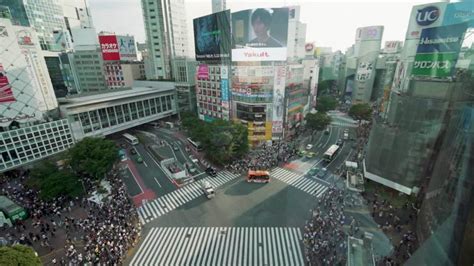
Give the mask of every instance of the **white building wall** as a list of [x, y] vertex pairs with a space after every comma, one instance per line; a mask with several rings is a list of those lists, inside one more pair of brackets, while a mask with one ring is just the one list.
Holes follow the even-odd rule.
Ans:
[[212, 0], [212, 13], [216, 13], [222, 11], [224, 11], [226, 8], [226, 1], [224, 0]]
[[0, 37], [0, 62], [12, 88], [13, 94], [16, 101], [0, 105], [0, 126], [8, 126], [13, 120], [22, 123], [41, 119], [43, 113], [58, 107], [51, 81], [40, 45], [35, 32], [32, 28], [12, 25], [10, 20], [6, 19], [0, 19], [0, 26], [2, 30]]

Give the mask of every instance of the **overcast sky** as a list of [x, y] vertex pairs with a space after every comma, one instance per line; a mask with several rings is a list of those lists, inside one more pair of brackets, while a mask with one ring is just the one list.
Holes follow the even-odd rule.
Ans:
[[[348, 0], [344, 1], [332, 0], [289, 0], [285, 1], [281, 0], [227, 0], [227, 6], [232, 12], [255, 7], [277, 7], [293, 5], [301, 5], [300, 21], [307, 24], [306, 40], [315, 42], [317, 46], [333, 47], [333, 51], [338, 50], [344, 51], [354, 43], [356, 28], [365, 26], [378, 25], [384, 25], [383, 41], [390, 40], [399, 40], [403, 41], [406, 31], [412, 6], [437, 1], [417, 0], [392, 0], [360, 1]], [[114, 32], [118, 34], [133, 34], [138, 42], [143, 42], [145, 38], [140, 0], [89, 0], [90, 7], [95, 26], [98, 32], [103, 30]], [[192, 19], [201, 16], [211, 13], [211, 0], [185, 0], [190, 44], [194, 43], [192, 37]], [[190, 51], [194, 55], [194, 50]]]

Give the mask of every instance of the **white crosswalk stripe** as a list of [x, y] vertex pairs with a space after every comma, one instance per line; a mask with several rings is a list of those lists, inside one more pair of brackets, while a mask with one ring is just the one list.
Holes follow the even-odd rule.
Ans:
[[[158, 198], [152, 201], [150, 201], [138, 208], [139, 219], [142, 224], [145, 224], [177, 208], [198, 197], [203, 195], [200, 186], [200, 182], [194, 182], [172, 192]], [[216, 177], [207, 177], [201, 180], [207, 181], [215, 188], [221, 186], [229, 181], [238, 177], [238, 175], [225, 171], [220, 171]]]
[[140, 265], [296, 265], [304, 265], [302, 246], [302, 235], [299, 228], [267, 227], [167, 227], [163, 228], [152, 228], [141, 244], [130, 263], [131, 266]]
[[337, 121], [333, 121], [332, 120], [331, 125], [335, 126], [346, 127], [358, 127], [358, 125], [350, 122]]
[[319, 197], [329, 188], [325, 185], [321, 184], [309, 178], [304, 177], [304, 175], [298, 174], [288, 170], [279, 167], [275, 167], [270, 173], [270, 176], [286, 183], [294, 187], [314, 196]]

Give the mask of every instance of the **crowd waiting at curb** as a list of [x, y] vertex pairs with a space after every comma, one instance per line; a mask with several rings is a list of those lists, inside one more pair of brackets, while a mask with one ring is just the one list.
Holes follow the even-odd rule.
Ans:
[[[138, 242], [139, 236], [141, 230], [136, 211], [127, 195], [125, 187], [117, 172], [113, 171], [106, 178], [111, 187], [110, 194], [101, 204], [82, 198], [67, 199], [62, 196], [48, 203], [40, 199], [37, 191], [25, 187], [24, 183], [28, 178], [29, 173], [28, 171], [17, 174], [12, 180], [5, 178], [1, 180], [2, 193], [28, 210], [31, 219], [16, 222], [12, 228], [2, 228], [9, 244], [22, 244], [30, 246], [36, 250], [41, 249], [46, 252], [50, 252], [56, 249], [60, 251], [62, 247], [61, 241], [55, 238], [66, 238], [63, 252], [52, 252], [50, 264], [59, 265], [82, 265], [86, 263], [93, 264], [119, 265], [123, 260], [126, 252]], [[75, 217], [72, 212], [78, 207], [86, 212], [86, 218]], [[57, 235], [59, 231], [64, 232], [62, 236]]]

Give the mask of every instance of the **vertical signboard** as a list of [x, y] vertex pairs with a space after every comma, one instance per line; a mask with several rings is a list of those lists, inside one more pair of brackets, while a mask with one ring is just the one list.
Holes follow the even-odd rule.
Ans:
[[135, 41], [133, 36], [117, 36], [117, 42], [119, 49], [120, 60], [130, 61], [134, 61], [137, 60], [137, 54], [135, 45]]
[[0, 62], [0, 104], [5, 103], [9, 103], [14, 102], [16, 101], [10, 84], [7, 76], [2, 64]]
[[423, 76], [439, 78], [446, 78], [451, 76], [455, 66], [463, 40], [463, 36], [467, 28], [467, 23], [465, 23], [446, 26], [423, 29], [416, 54], [412, 72], [413, 76]]
[[114, 35], [100, 35], [99, 37], [99, 41], [102, 53], [103, 60], [106, 61], [120, 60], [120, 56], [119, 49], [117, 41], [117, 37]]
[[232, 14], [232, 34], [233, 40], [232, 57], [232, 61], [285, 61], [287, 56], [287, 46], [288, 30], [289, 12], [289, 8], [272, 8], [268, 9], [262, 8], [257, 9], [240, 11]]
[[209, 66], [206, 64], [201, 64], [198, 66], [197, 77], [198, 79], [202, 79], [209, 80]]
[[447, 3], [432, 3], [430, 4], [418, 5], [413, 7], [411, 12], [410, 19], [407, 31], [406, 38], [407, 40], [414, 39], [419, 39], [422, 30], [425, 28], [441, 26], [443, 18]]
[[274, 79], [273, 103], [272, 126], [272, 133], [283, 133], [283, 123], [284, 107], [285, 91], [286, 71], [286, 67], [283, 65], [275, 66]]

